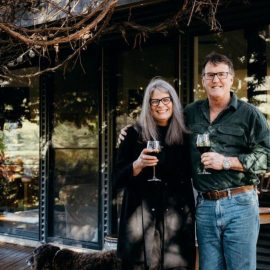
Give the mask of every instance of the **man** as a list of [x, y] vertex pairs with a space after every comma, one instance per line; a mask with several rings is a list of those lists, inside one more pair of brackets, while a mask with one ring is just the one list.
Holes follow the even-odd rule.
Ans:
[[[256, 186], [259, 181], [256, 174], [270, 169], [270, 143], [269, 126], [264, 116], [252, 105], [238, 99], [231, 89], [233, 83], [234, 71], [232, 62], [224, 55], [213, 53], [205, 57], [202, 73], [202, 82], [207, 95], [207, 100], [200, 100], [188, 105], [185, 109], [186, 122], [191, 131], [190, 142], [194, 186], [198, 192], [196, 212], [196, 225], [199, 253], [200, 269], [207, 270], [256, 270], [256, 246], [259, 230], [259, 213]], [[209, 133], [212, 148], [201, 156], [196, 147], [196, 136], [202, 133]], [[201, 174], [199, 170], [201, 163], [209, 173]]]
[[[202, 72], [202, 82], [207, 95], [207, 99], [194, 102], [185, 108], [185, 114], [187, 125], [191, 131], [190, 138], [190, 147], [193, 175], [193, 183], [198, 193], [196, 211], [196, 230], [199, 249], [199, 259], [200, 269], [205, 270], [256, 270], [256, 246], [259, 230], [259, 213], [257, 192], [256, 187], [259, 182], [257, 174], [270, 170], [270, 129], [265, 117], [252, 105], [238, 99], [231, 89], [234, 77], [234, 70], [232, 62], [224, 55], [213, 53], [206, 56]], [[211, 145], [210, 151], [201, 155], [196, 148], [196, 139], [198, 134], [209, 134]], [[202, 165], [207, 169], [207, 174], [201, 174]]]

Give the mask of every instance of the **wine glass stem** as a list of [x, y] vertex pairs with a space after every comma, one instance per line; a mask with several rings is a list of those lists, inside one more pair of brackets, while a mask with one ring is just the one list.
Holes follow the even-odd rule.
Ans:
[[153, 179], [155, 179], [156, 178], [155, 173], [155, 166], [153, 166]]

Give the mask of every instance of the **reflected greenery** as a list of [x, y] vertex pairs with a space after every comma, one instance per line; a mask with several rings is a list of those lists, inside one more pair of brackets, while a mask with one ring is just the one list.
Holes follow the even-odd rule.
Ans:
[[15, 81], [7, 87], [0, 88], [0, 189], [0, 230], [7, 233], [16, 231], [19, 234], [23, 232], [31, 231], [32, 237], [37, 236], [38, 226], [39, 183], [39, 90], [37, 84], [38, 80], [34, 80], [31, 84]]
[[[86, 74], [82, 72], [81, 66], [75, 65], [73, 70], [66, 70], [65, 77], [60, 71], [54, 78], [54, 86], [52, 96], [52, 135], [51, 164], [53, 196], [53, 219], [52, 236], [71, 239], [82, 241], [90, 241], [97, 242], [98, 238], [99, 180], [99, 90], [97, 67], [98, 60], [96, 55], [90, 55], [92, 50], [88, 50], [87, 57], [82, 58]], [[92, 61], [86, 62], [89, 56]]]
[[[99, 99], [98, 69], [96, 65], [99, 63], [96, 52], [93, 53], [89, 50], [82, 59], [82, 64], [86, 73], [82, 72], [82, 68], [78, 65], [74, 65], [74, 68], [65, 70], [65, 75], [61, 72], [57, 72], [57, 76], [54, 77], [54, 84], [52, 105], [53, 121], [53, 127], [52, 142], [54, 147], [60, 148], [73, 147], [71, 148], [82, 147], [98, 147], [98, 133]], [[92, 59], [88, 63], [87, 59]]]
[[98, 107], [97, 100], [89, 93], [93, 92], [89, 90], [89, 92], [74, 91], [71, 93], [66, 93], [62, 95], [57, 97], [57, 100], [54, 104], [54, 123], [57, 124], [67, 122], [72, 122], [76, 127], [80, 128], [83, 126], [87, 126], [91, 132], [96, 131], [97, 125], [96, 120], [94, 116], [98, 115]]

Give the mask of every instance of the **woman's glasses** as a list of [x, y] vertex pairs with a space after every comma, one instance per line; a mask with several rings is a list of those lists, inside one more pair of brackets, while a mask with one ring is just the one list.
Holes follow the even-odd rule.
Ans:
[[161, 99], [150, 99], [150, 105], [153, 106], [159, 106], [159, 105], [161, 101], [164, 105], [168, 105], [171, 101], [171, 97], [165, 97]]

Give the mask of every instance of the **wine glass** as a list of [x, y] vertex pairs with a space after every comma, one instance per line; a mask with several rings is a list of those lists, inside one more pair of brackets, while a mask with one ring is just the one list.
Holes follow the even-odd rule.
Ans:
[[[196, 143], [197, 149], [200, 153], [201, 155], [206, 152], [209, 152], [211, 147], [211, 143], [210, 138], [208, 133], [204, 133], [202, 134], [198, 134], [197, 137]], [[210, 172], [206, 171], [205, 167], [203, 165], [203, 170], [198, 172], [198, 174], [211, 174]]]
[[[147, 144], [147, 149], [152, 151], [147, 154], [149, 155], [156, 156], [157, 158], [157, 156], [161, 150], [161, 146], [160, 141], [152, 140], [154, 141], [148, 141]], [[153, 176], [150, 180], [149, 178], [148, 181], [152, 181], [159, 182], [162, 180], [160, 179], [158, 179], [155, 174], [155, 166], [153, 166]]]

